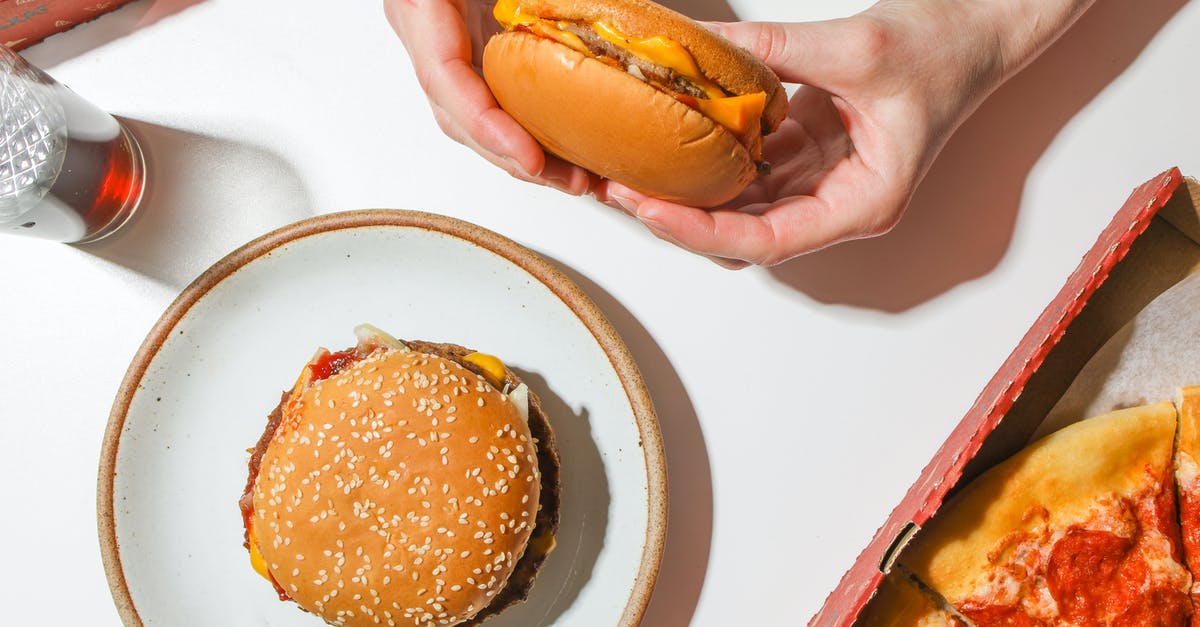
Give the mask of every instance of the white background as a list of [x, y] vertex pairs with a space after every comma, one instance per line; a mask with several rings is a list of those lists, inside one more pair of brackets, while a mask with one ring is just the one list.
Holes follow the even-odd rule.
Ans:
[[[993, 96], [957, 134], [932, 170], [903, 223], [884, 239], [847, 244], [771, 270], [728, 272], [656, 240], [636, 223], [597, 203], [519, 183], [441, 135], [378, 2], [142, 0], [26, 51], [26, 56], [87, 98], [128, 120], [143, 142], [153, 181], [141, 214], [129, 230], [96, 245], [72, 247], [4, 236], [0, 247], [0, 534], [4, 539], [0, 595], [7, 624], [118, 624], [101, 565], [95, 530], [95, 483], [100, 443], [110, 405], [129, 360], [160, 313], [186, 284], [221, 256], [265, 231], [314, 214], [368, 207], [416, 208], [463, 218], [507, 235], [549, 258], [577, 280], [618, 328], [640, 364], [662, 419], [672, 490], [670, 534], [662, 575], [646, 626], [793, 624], [809, 618], [1133, 188], [1171, 165], [1200, 174], [1200, 84], [1188, 77], [1200, 55], [1200, 8], [1177, 0], [1143, 3], [1103, 0], [1059, 44]], [[704, 1], [690, 5], [674, 5], [703, 19], [819, 19], [848, 15], [866, 2]]]

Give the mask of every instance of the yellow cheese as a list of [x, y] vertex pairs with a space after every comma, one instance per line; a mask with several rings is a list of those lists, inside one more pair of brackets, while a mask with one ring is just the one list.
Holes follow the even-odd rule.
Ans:
[[468, 362], [477, 366], [483, 370], [485, 378], [494, 386], [498, 389], [502, 388], [507, 374], [507, 369], [503, 362], [498, 358], [492, 355], [476, 352], [464, 356], [463, 360]]
[[506, 28], [510, 28], [517, 24], [535, 22], [539, 21], [540, 18], [534, 15], [524, 14], [516, 0], [498, 0], [493, 9], [493, 14], [497, 21]]
[[541, 21], [528, 23], [527, 25], [533, 33], [553, 40], [586, 55], [591, 56], [592, 54], [581, 38], [573, 33], [563, 30], [556, 24], [547, 20], [539, 20]]
[[273, 582], [268, 569], [266, 562], [259, 549], [253, 525], [248, 528], [248, 533], [250, 561], [253, 569], [264, 578]]
[[656, 36], [638, 39], [627, 36], [605, 22], [596, 22], [591, 25], [600, 37], [640, 58], [673, 70], [691, 80], [704, 91], [709, 98], [722, 98], [726, 95], [721, 88], [704, 76], [691, 54], [680, 43], [662, 36]]
[[516, 0], [498, 0], [493, 9], [493, 14], [496, 20], [507, 29], [511, 29], [515, 26], [520, 25], [527, 27], [533, 33], [556, 41], [584, 54], [591, 54], [584, 42], [575, 34], [565, 31], [556, 23], [550, 20], [543, 19], [535, 15], [524, 13]]
[[719, 124], [729, 129], [739, 136], [744, 135], [749, 131], [758, 131], [762, 115], [766, 102], [766, 92], [757, 92], [752, 94], [712, 99], [696, 99], [695, 108]]

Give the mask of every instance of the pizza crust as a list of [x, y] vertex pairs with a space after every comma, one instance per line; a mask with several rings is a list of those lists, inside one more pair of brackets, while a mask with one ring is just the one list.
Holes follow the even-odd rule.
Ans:
[[963, 627], [964, 623], [957, 620], [937, 606], [932, 599], [913, 584], [893, 572], [885, 576], [872, 599], [864, 609], [855, 623], [855, 627]]
[[[1194, 607], [1200, 608], [1200, 581], [1195, 581], [1195, 574], [1200, 571], [1200, 462], [1200, 385], [1180, 388], [1177, 398], [1179, 417], [1179, 426], [1174, 470], [1179, 501], [1181, 531], [1185, 561], [1194, 576], [1192, 591]], [[1200, 611], [1193, 618], [1193, 625], [1200, 625]]]
[[1200, 386], [1188, 386], [1179, 389], [1178, 396], [1179, 430], [1177, 450], [1178, 456], [1186, 456], [1193, 461], [1193, 468], [1187, 469], [1176, 468], [1181, 485], [1191, 485], [1195, 483], [1197, 476], [1194, 467], [1194, 460], [1200, 458]]
[[[901, 557], [901, 564], [955, 606], [985, 590], [990, 599], [1009, 605], [1021, 591], [996, 573], [1003, 564], [1038, 562], [1039, 556], [1019, 553], [1053, 545], [1053, 535], [1074, 526], [1102, 521], [1103, 526], [1122, 524], [1118, 518], [1104, 524], [1105, 508], [1128, 498], [1146, 498], [1158, 493], [1170, 471], [1177, 414], [1172, 403], [1166, 402], [1113, 412], [1071, 425], [1033, 444], [980, 476], [944, 506]], [[1026, 598], [1025, 602], [1041, 605], [1053, 599]]]

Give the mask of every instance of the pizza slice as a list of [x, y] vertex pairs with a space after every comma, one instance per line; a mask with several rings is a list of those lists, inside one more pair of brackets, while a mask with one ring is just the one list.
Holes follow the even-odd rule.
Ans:
[[[1178, 398], [1179, 423], [1177, 447], [1175, 459], [1175, 472], [1179, 502], [1179, 513], [1185, 561], [1192, 574], [1200, 572], [1200, 385], [1181, 388]], [[1200, 608], [1200, 584], [1194, 580], [1191, 592], [1194, 607]], [[1200, 611], [1193, 616], [1191, 625], [1200, 627]]]
[[854, 623], [855, 627], [965, 627], [964, 623], [942, 609], [926, 594], [917, 588], [916, 585], [893, 572], [885, 576], [875, 594]]
[[1187, 625], [1192, 612], [1190, 575], [1183, 565], [1172, 468], [1176, 410], [1170, 402], [1118, 411], [1071, 425], [1034, 443], [969, 484], [942, 508], [901, 557], [901, 565], [937, 592], [977, 627], [1039, 625], [1099, 626], [1104, 625]]

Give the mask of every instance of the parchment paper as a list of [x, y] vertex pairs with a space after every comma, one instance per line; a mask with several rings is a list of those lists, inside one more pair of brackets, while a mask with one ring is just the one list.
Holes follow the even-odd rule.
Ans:
[[1200, 273], [1187, 278], [1157, 297], [1107, 342], [1088, 362], [1036, 432], [1034, 440], [1072, 423], [1117, 409], [1157, 402], [1175, 400], [1177, 389], [1182, 386], [1200, 384]]

